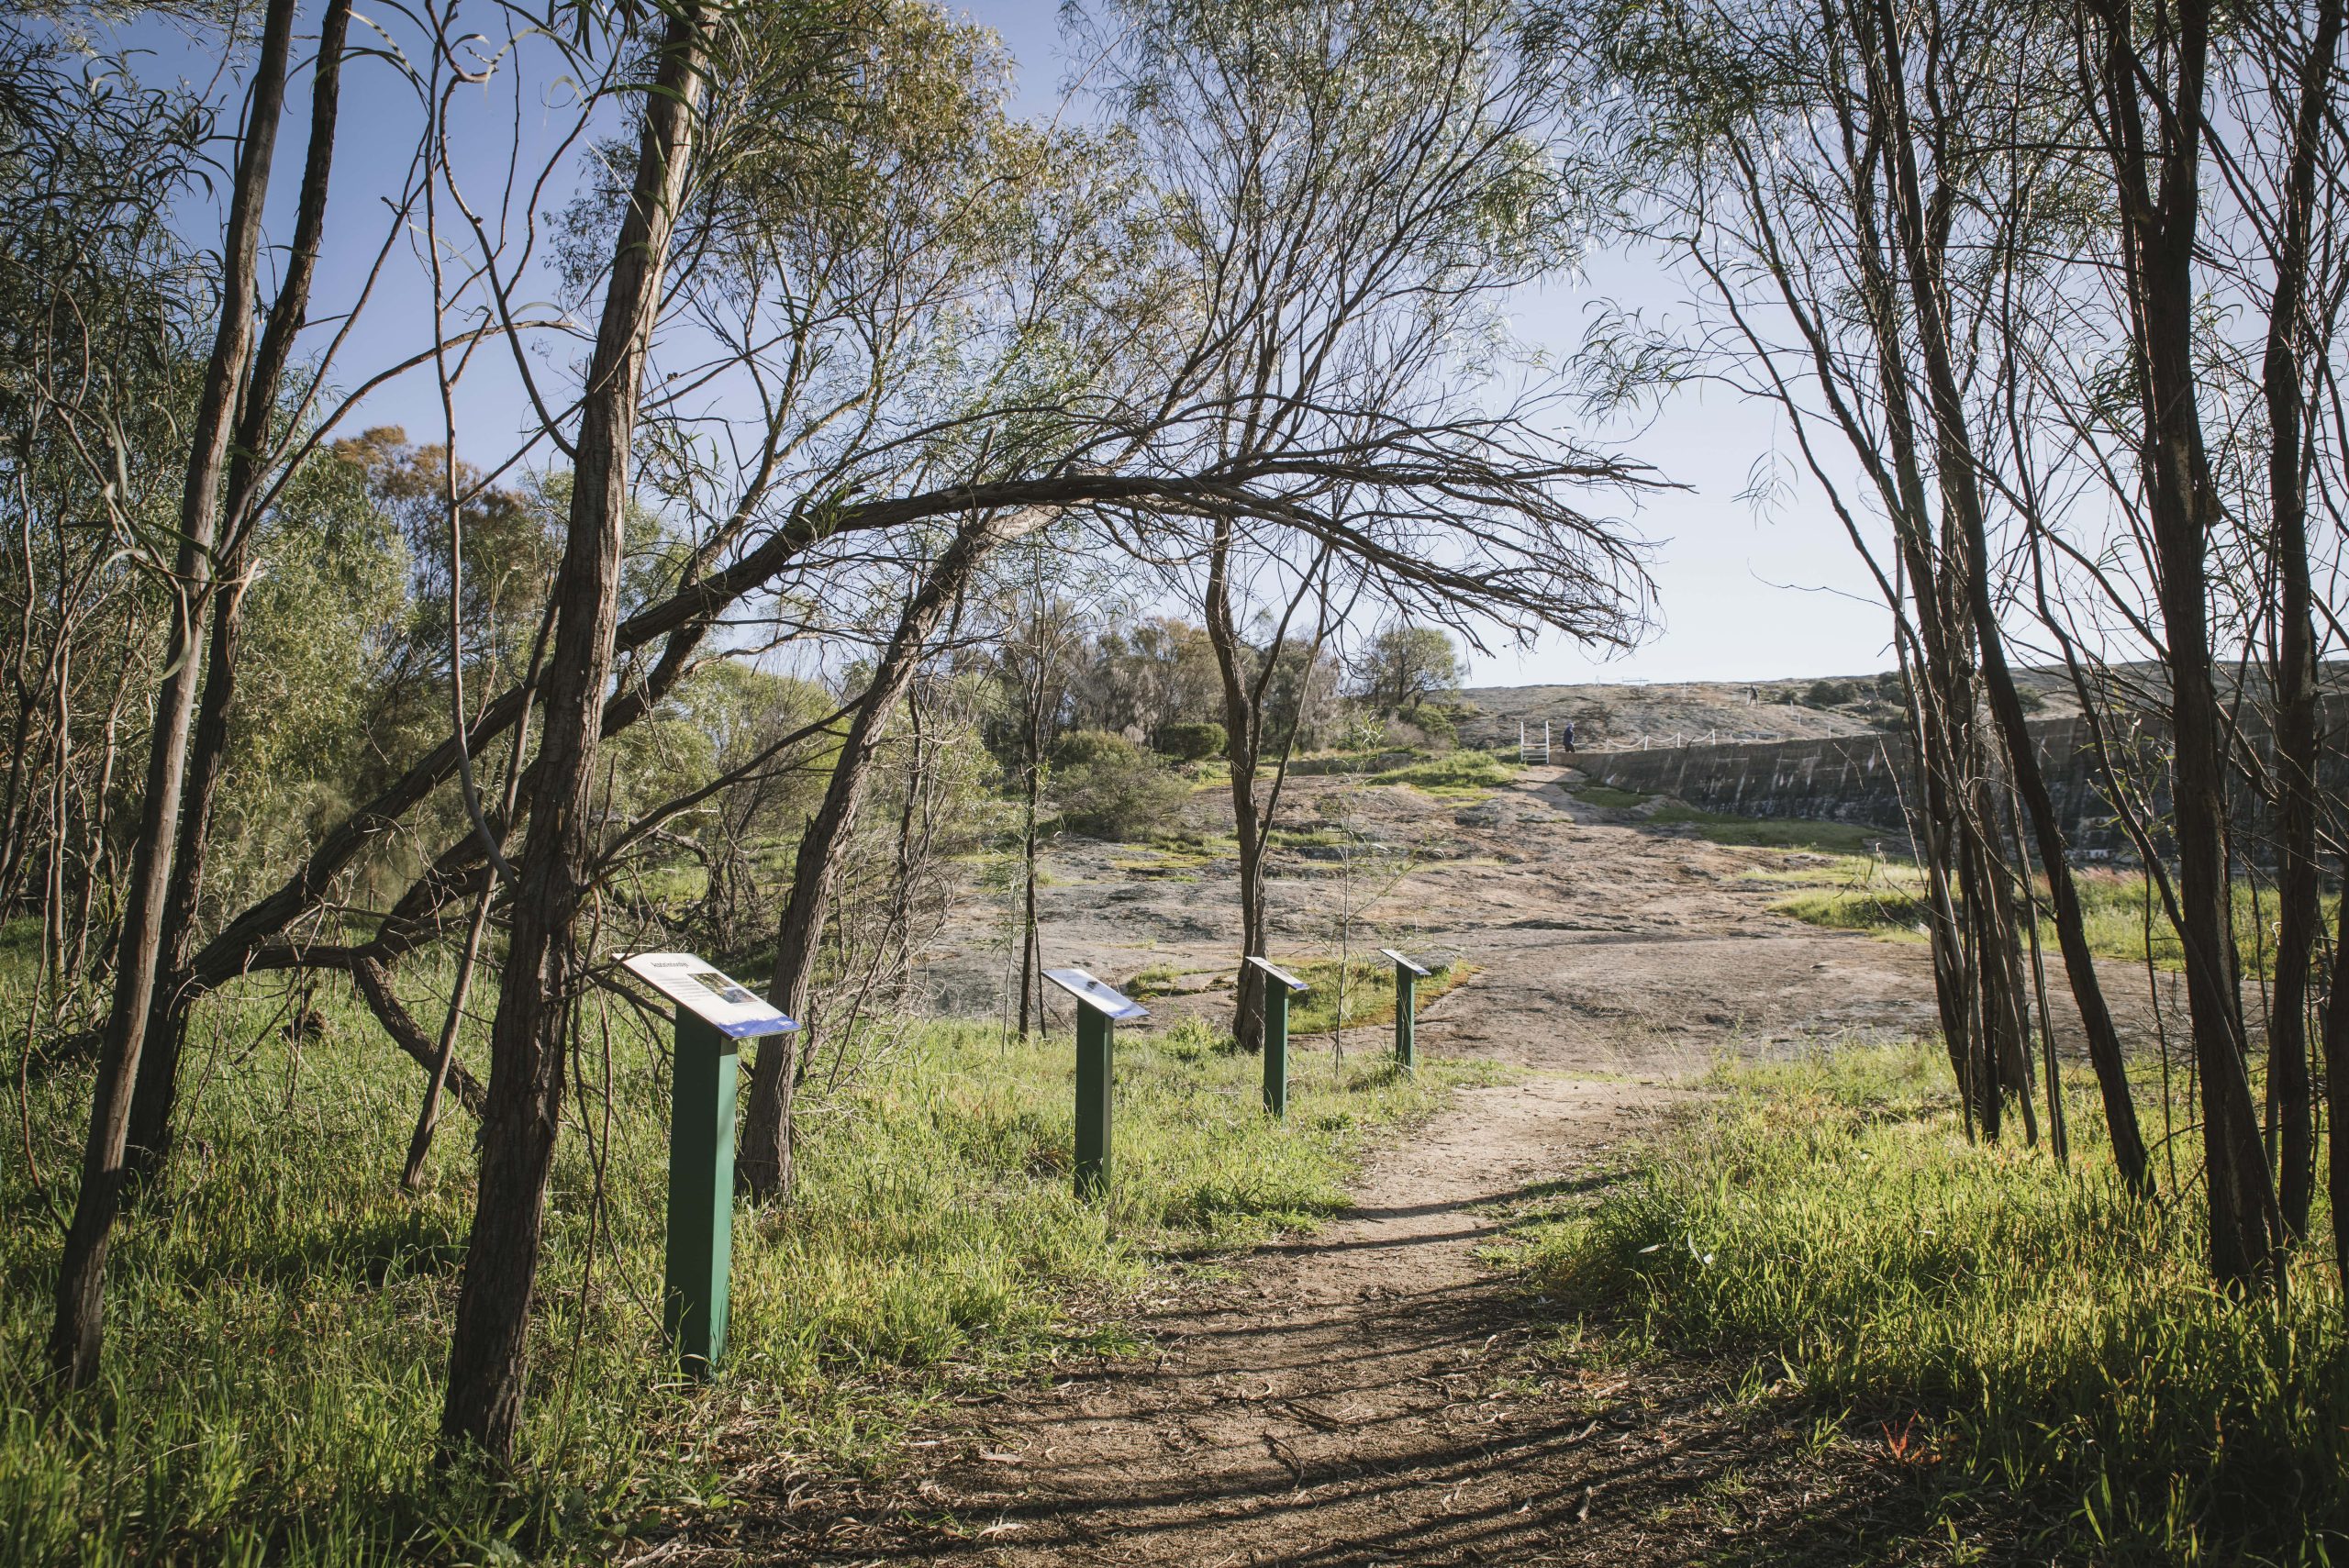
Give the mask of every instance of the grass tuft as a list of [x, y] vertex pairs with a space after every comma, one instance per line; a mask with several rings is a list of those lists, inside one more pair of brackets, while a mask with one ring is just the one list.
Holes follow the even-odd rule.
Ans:
[[1865, 1430], [1918, 1417], [1951, 1489], [1984, 1485], [2016, 1500], [2050, 1546], [2108, 1562], [2321, 1563], [2349, 1531], [2349, 1347], [2330, 1263], [2307, 1254], [2295, 1261], [2287, 1296], [2235, 1304], [2210, 1290], [2195, 1195], [2151, 1207], [2130, 1200], [2112, 1179], [2089, 1084], [2073, 1085], [2074, 1167], [2060, 1168], [2042, 1151], [1967, 1144], [1941, 1058], [1926, 1051], [1869, 1050], [1792, 1063], [1734, 1065], [1716, 1074], [1723, 1098], [1694, 1126], [1654, 1148], [1594, 1208], [1537, 1229], [1528, 1257], [1543, 1291], [1569, 1310], [1625, 1324], [1654, 1344], [1750, 1357], [1760, 1377], [1803, 1404]]
[[1510, 784], [1522, 770], [1520, 763], [1485, 751], [1459, 750], [1375, 773], [1368, 782], [1376, 785], [1405, 785], [1439, 798], [1475, 795]]

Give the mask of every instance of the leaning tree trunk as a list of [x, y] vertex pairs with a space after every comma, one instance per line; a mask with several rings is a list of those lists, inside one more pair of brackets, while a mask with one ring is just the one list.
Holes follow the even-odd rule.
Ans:
[[644, 111], [631, 195], [613, 250], [612, 270], [583, 399], [566, 545], [553, 590], [556, 621], [542, 700], [543, 726], [491, 1048], [492, 1065], [482, 1133], [478, 1194], [457, 1307], [440, 1437], [444, 1452], [475, 1449], [501, 1466], [511, 1460], [525, 1390], [527, 1330], [540, 1260], [544, 1206], [562, 1110], [565, 1048], [579, 980], [573, 926], [592, 863], [592, 781], [612, 663], [630, 454], [643, 369], [661, 299], [663, 270], [691, 150], [707, 55], [706, 8], [698, 0], [681, 0], [669, 14]]
[[[868, 786], [881, 740], [945, 612], [955, 603], [985, 557], [997, 547], [1046, 523], [1049, 512], [1027, 508], [973, 520], [960, 530], [905, 607], [851, 721], [823, 799], [805, 826], [781, 921], [769, 998], [785, 1015], [807, 1023], [807, 1001], [832, 895]], [[754, 1068], [737, 1162], [738, 1184], [755, 1201], [767, 1202], [788, 1193], [793, 1111], [799, 1062], [813, 1041], [812, 1023], [807, 1039], [776, 1035], [762, 1046]]]
[[150, 1181], [168, 1159], [171, 1123], [190, 995], [186, 974], [236, 694], [250, 535], [255, 528], [280, 385], [303, 328], [322, 238], [339, 113], [340, 76], [352, 0], [331, 0], [320, 19], [308, 142], [287, 267], [245, 381], [228, 473], [220, 580], [184, 784], [184, 799], [159, 939], [159, 974], [131, 1108], [128, 1145], [133, 1173]]
[[54, 1373], [70, 1385], [86, 1385], [96, 1374], [103, 1339], [103, 1290], [107, 1251], [124, 1185], [130, 1106], [153, 997], [198, 673], [202, 617], [209, 589], [221, 473], [236, 414], [236, 393], [250, 348], [257, 255], [296, 6], [294, 0], [270, 0], [240, 146], [224, 240], [220, 315], [192, 427], [174, 574], [180, 599], [172, 644], [175, 658], [157, 694], [146, 784], [117, 945], [117, 963], [76, 1204], [61, 1262], [48, 1358]]

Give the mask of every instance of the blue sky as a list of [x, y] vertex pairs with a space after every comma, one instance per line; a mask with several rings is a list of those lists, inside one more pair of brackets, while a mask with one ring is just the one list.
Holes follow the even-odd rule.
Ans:
[[[1473, 680], [1483, 684], [1609, 680], [1763, 679], [1873, 671], [1888, 666], [1888, 618], [1834, 519], [1796, 488], [1766, 517], [1740, 496], [1760, 463], [1783, 444], [1774, 412], [1720, 390], [1684, 393], [1637, 432], [1570, 431], [1590, 442], [1610, 442], [1684, 488], [1648, 496], [1631, 520], [1655, 544], [1656, 628], [1631, 653], [1601, 659], [1562, 639], [1475, 658]], [[353, 296], [388, 228], [386, 199], [400, 187], [421, 113], [413, 90], [383, 61], [361, 58], [348, 67], [336, 180], [343, 221], [332, 225], [321, 271], [321, 308], [340, 309]], [[1598, 256], [1585, 276], [1555, 280], [1516, 302], [1516, 331], [1529, 343], [1562, 355], [1581, 339], [1588, 311], [1602, 301], [1685, 317], [1687, 290], [1648, 257]], [[549, 150], [568, 126], [561, 94], [536, 88], [517, 105], [503, 85], [519, 79], [543, 84], [549, 72], [504, 71], [491, 95], [467, 88], [459, 121], [478, 132], [465, 157], [491, 190], [517, 136], [527, 151]], [[1062, 53], [1058, 6], [1045, 0], [966, 0], [960, 9], [999, 33], [1019, 62], [1018, 112], [1044, 117], [1059, 111], [1069, 64]], [[342, 361], [345, 382], [425, 342], [431, 306], [419, 248], [402, 239]], [[500, 349], [484, 356], [462, 382], [456, 410], [459, 454], [476, 463], [495, 463], [529, 418], [520, 380]], [[346, 428], [397, 423], [419, 442], [441, 439], [443, 416], [429, 375], [414, 375], [373, 392]], [[158, 51], [149, 65], [208, 73], [214, 58], [150, 26], [138, 28], [136, 41]], [[295, 83], [278, 160], [288, 175], [299, 163], [307, 74]], [[290, 229], [292, 177], [279, 180], [272, 234]], [[561, 208], [564, 193], [545, 193], [535, 206], [542, 214]], [[190, 216], [208, 228], [217, 215]]]
[[[1719, 389], [1681, 395], [1621, 448], [1686, 489], [1653, 495], [1634, 517], [1640, 529], [1656, 542], [1657, 632], [1631, 654], [1600, 660], [1564, 639], [1550, 639], [1527, 651], [1505, 650], [1473, 660], [1477, 684], [1632, 680], [1763, 679], [1872, 672], [1890, 667], [1889, 617], [1838, 522], [1798, 486], [1765, 517], [1741, 497], [1759, 463], [1784, 447], [1775, 414]], [[1588, 309], [1604, 299], [1664, 315], [1686, 316], [1684, 284], [1646, 257], [1596, 257], [1586, 277], [1557, 281], [1519, 301], [1516, 329], [1529, 342], [1563, 353], [1581, 339]], [[998, 33], [1019, 62], [1018, 108], [1032, 117], [1053, 114], [1071, 65], [1062, 52], [1058, 6], [1051, 0], [963, 0], [959, 9]]]

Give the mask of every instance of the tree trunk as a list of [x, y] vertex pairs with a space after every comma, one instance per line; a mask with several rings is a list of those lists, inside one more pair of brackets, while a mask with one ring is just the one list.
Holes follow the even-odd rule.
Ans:
[[850, 724], [824, 796], [803, 832], [780, 925], [769, 998], [784, 1014], [804, 1023], [806, 1038], [775, 1035], [763, 1044], [755, 1064], [737, 1162], [738, 1184], [754, 1201], [766, 1202], [788, 1193], [792, 1118], [798, 1061], [814, 1043], [816, 1026], [807, 1017], [807, 1002], [834, 885], [868, 787], [873, 763], [885, 728], [928, 649], [929, 639], [989, 552], [1046, 523], [1051, 514], [1040, 508], [1025, 508], [967, 523], [940, 557], [902, 613]]
[[2306, 1022], [2311, 956], [2321, 929], [2317, 868], [2318, 673], [2303, 472], [2306, 360], [2310, 349], [2307, 283], [2316, 170], [2332, 68], [2343, 25], [2343, 0], [2320, 0], [2314, 36], [2299, 73], [2299, 92], [2263, 367], [2263, 391], [2269, 430], [2268, 488], [2280, 584], [2275, 731], [2279, 849], [2278, 931], [2273, 1009], [2269, 1028], [2269, 1089], [2277, 1106], [2279, 1136], [2278, 1206], [2285, 1234], [2297, 1240], [2307, 1232], [2314, 1183], [2313, 1109]]
[[[2140, 83], [2159, 80], [2131, 42], [2132, 8], [2121, 0], [2102, 0], [2102, 73], [2121, 218], [2143, 423], [2142, 477], [2154, 553], [2165, 665], [2173, 706], [2173, 785], [2180, 914], [2189, 1016], [2200, 1083], [2210, 1263], [2214, 1280], [2233, 1288], [2275, 1276], [2280, 1222], [2245, 1068], [2237, 957], [2232, 938], [2224, 770], [2225, 732], [2211, 670], [2207, 555], [2219, 505], [2202, 439], [2194, 356], [2194, 245], [2210, 16], [2209, 0], [2184, 0], [2177, 6], [2171, 96], [2160, 106], [2159, 149], [2149, 147], [2139, 106]], [[2148, 172], [2158, 173], [2158, 195], [2147, 187]]]
[[1238, 966], [1232, 1033], [1239, 1049], [1252, 1054], [1261, 1052], [1264, 1043], [1262, 977], [1245, 957], [1265, 955], [1267, 903], [1264, 884], [1264, 828], [1254, 790], [1262, 740], [1262, 707], [1246, 677], [1230, 595], [1230, 572], [1234, 539], [1230, 518], [1219, 516], [1213, 526], [1205, 605], [1207, 628], [1222, 686], [1230, 791], [1234, 815], [1242, 928], [1242, 961]]
[[255, 268], [296, 6], [293, 0], [271, 0], [265, 18], [224, 239], [220, 315], [192, 427], [174, 573], [180, 599], [173, 637], [173, 662], [157, 692], [146, 785], [117, 943], [117, 963], [76, 1204], [61, 1262], [48, 1358], [55, 1375], [72, 1386], [84, 1385], [96, 1374], [103, 1339], [103, 1288], [107, 1250], [127, 1173], [124, 1163], [131, 1102], [153, 997], [198, 673], [201, 619], [209, 588], [222, 468], [234, 420], [236, 393], [250, 343]]
[[159, 937], [159, 974], [129, 1117], [130, 1169], [142, 1182], [151, 1181], [168, 1159], [171, 1118], [191, 995], [186, 973], [201, 895], [211, 825], [223, 773], [236, 691], [244, 597], [249, 586], [247, 557], [284, 375], [303, 327], [321, 243], [339, 112], [340, 74], [352, 0], [331, 0], [320, 19], [308, 142], [288, 264], [245, 382], [228, 470], [220, 579], [198, 713], [191, 742], [181, 820]]
[[[1964, 589], [1989, 709], [2003, 740], [2010, 778], [2029, 817], [2050, 892], [2058, 940], [2099, 1086], [2117, 1164], [2129, 1189], [2143, 1196], [2152, 1191], [2149, 1155], [2141, 1131], [2121, 1044], [2097, 975], [2062, 832], [2007, 657], [1989, 584], [1987, 530], [1976, 460], [1943, 310], [1943, 269], [1918, 172], [1898, 27], [1890, 0], [1874, 0], [1873, 59], [1882, 59], [1877, 92], [1890, 123], [1898, 227], [1915, 328], [1929, 386], [1944, 498], [1965, 533]], [[2029, 877], [2028, 861], [2017, 864], [2017, 875]], [[2050, 1118], [2061, 1116], [2061, 1106], [2051, 1102]]]
[[[2328, 995], [2323, 1011], [2321, 1034], [2325, 1068], [2326, 1125], [2328, 1190], [2336, 1266], [2343, 1286], [2344, 1311], [2349, 1311], [2349, 984], [2343, 984], [2349, 974], [2349, 895], [2339, 901]], [[2344, 887], [2349, 889], [2349, 852], [2343, 853], [2341, 870]]]
[[544, 1203], [562, 1110], [565, 1048], [578, 982], [573, 925], [592, 861], [592, 780], [613, 660], [623, 530], [641, 375], [662, 295], [663, 269], [692, 147], [707, 44], [701, 0], [683, 0], [669, 13], [643, 117], [631, 195], [613, 251], [612, 270], [583, 399], [566, 544], [553, 589], [556, 622], [543, 696], [543, 729], [493, 1036], [477, 1198], [457, 1307], [440, 1435], [444, 1453], [475, 1449], [501, 1467], [510, 1462], [525, 1395], [526, 1338], [540, 1260]]

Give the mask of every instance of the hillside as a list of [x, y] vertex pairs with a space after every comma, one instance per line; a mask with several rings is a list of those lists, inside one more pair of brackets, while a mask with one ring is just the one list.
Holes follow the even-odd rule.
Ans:
[[[1515, 743], [1520, 720], [1537, 729], [1545, 718], [1554, 727], [1574, 721], [1579, 750], [1637, 749], [1643, 745], [1815, 739], [1898, 729], [1901, 723], [1897, 674], [1884, 673], [1761, 682], [1607, 683], [1472, 687], [1460, 694], [1472, 711], [1458, 726], [1463, 744], [1497, 749]], [[2056, 670], [2019, 671], [2021, 683], [2033, 695], [2034, 714], [2051, 716], [2077, 710], [2064, 676]]]

